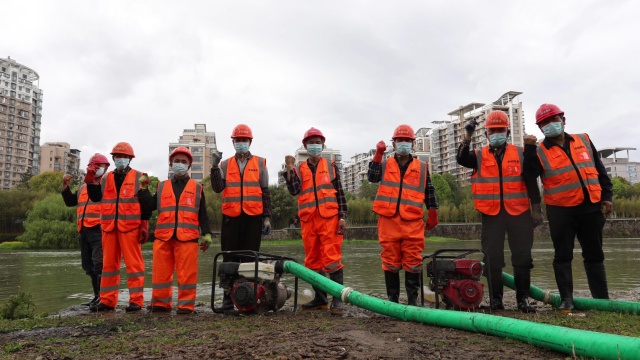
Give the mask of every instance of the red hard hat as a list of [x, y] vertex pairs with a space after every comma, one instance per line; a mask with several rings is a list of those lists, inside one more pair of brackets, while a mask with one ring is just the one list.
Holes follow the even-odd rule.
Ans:
[[563, 115], [564, 113], [559, 107], [553, 104], [542, 104], [536, 113], [536, 124], [537, 124], [550, 117], [557, 115]]
[[246, 138], [253, 139], [252, 132], [252, 130], [247, 125], [243, 124], [239, 124], [233, 129], [231, 137], [232, 139], [239, 138]]
[[324, 143], [326, 139], [325, 138], [323, 134], [319, 129], [312, 127], [310, 129], [306, 131], [302, 140], [303, 145], [304, 145], [306, 140], [311, 137], [317, 136], [321, 138], [323, 143]]
[[409, 138], [413, 140], [415, 140], [415, 134], [411, 126], [404, 124], [403, 125], [399, 125], [394, 131], [392, 139], [401, 138]]
[[183, 146], [180, 146], [178, 147], [172, 151], [169, 157], [169, 160], [172, 161], [172, 158], [177, 154], [181, 153], [185, 155], [189, 158], [189, 162], [190, 164], [193, 162], [193, 158], [192, 154], [189, 149]]
[[133, 157], [131, 158], [135, 158], [135, 157], [132, 146], [129, 143], [125, 142], [120, 142], [115, 145], [110, 154], [112, 155], [121, 154], [127, 155]]
[[96, 153], [90, 158], [88, 166], [89, 165], [96, 165], [103, 164], [110, 165], [109, 161], [106, 156], [103, 155], [99, 153]]
[[506, 113], [502, 111], [498, 110], [494, 110], [488, 114], [485, 123], [484, 128], [509, 128], [509, 119]]

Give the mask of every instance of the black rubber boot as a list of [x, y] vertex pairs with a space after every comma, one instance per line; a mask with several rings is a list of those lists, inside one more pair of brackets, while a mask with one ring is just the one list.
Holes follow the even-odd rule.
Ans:
[[[333, 296], [332, 303], [330, 307], [330, 311], [331, 315], [343, 315], [344, 306], [342, 301], [340, 297]], [[343, 283], [343, 268], [337, 271], [329, 274], [330, 279], [335, 282], [342, 285]]]
[[385, 283], [387, 292], [388, 300], [392, 302], [398, 303], [399, 299], [400, 287], [400, 278], [399, 273], [396, 273], [388, 271], [384, 271], [385, 279]]
[[95, 312], [112, 311], [116, 309], [113, 307], [108, 306], [102, 303], [98, 303], [98, 304], [89, 306], [89, 310], [92, 312]]
[[[329, 308], [326, 291], [325, 292], [314, 286], [313, 285], [313, 289], [315, 293], [314, 299], [306, 303], [301, 305], [304, 310], [325, 310]], [[317, 270], [316, 272], [324, 277], [324, 270]]]
[[530, 269], [514, 269], [514, 279], [516, 290], [516, 294], [517, 306], [520, 311], [524, 313], [535, 313], [537, 312], [535, 308], [529, 304], [530, 282]]
[[573, 298], [573, 283], [571, 263], [566, 264], [553, 264], [556, 281], [561, 299], [561, 303], [558, 309], [562, 312], [567, 313], [571, 313], [574, 309]]
[[99, 279], [100, 277], [97, 275], [90, 275], [92, 284], [93, 292], [94, 296], [93, 299], [88, 302], [80, 304], [83, 306], [90, 306], [99, 302], [99, 290], [100, 286]]
[[420, 279], [421, 273], [414, 273], [405, 271], [405, 286], [407, 294], [408, 300], [408, 305], [415, 306], [419, 306], [417, 301], [420, 285]]
[[230, 311], [234, 310], [234, 304], [228, 291], [224, 291], [223, 296], [223, 302], [220, 308], [218, 309], [221, 311]]
[[482, 309], [488, 309], [492, 311], [497, 310], [504, 310], [503, 299], [503, 288], [502, 273], [501, 269], [491, 273], [491, 283], [487, 277], [488, 284], [491, 290], [492, 294], [492, 301], [489, 305], [479, 307]]
[[590, 263], [584, 263], [584, 266], [588, 282], [589, 288], [594, 299], [609, 299], [608, 290], [605, 267], [603, 263], [598, 263], [594, 264]]

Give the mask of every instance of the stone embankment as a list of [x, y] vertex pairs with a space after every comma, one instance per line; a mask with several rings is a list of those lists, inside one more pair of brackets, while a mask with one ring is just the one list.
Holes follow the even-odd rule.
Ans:
[[[481, 229], [481, 223], [465, 223], [459, 224], [441, 223], [434, 229], [426, 233], [426, 236], [433, 236], [453, 238], [468, 240], [469, 239], [480, 239]], [[604, 229], [604, 238], [633, 238], [640, 237], [640, 219], [607, 219]], [[345, 235], [345, 240], [350, 240], [357, 239], [361, 240], [372, 239], [377, 239], [377, 227], [373, 226], [350, 226]], [[273, 230], [268, 236], [263, 236], [263, 241], [276, 240], [301, 239], [300, 229], [292, 229]], [[550, 239], [548, 223], [546, 222], [535, 229], [534, 233], [535, 239]]]

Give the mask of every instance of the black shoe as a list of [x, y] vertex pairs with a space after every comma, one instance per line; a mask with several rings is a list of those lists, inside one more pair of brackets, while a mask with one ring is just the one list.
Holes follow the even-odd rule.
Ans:
[[417, 302], [420, 286], [420, 281], [421, 273], [413, 273], [405, 271], [405, 286], [407, 293], [408, 305], [413, 306], [418, 306], [418, 300]]
[[87, 305], [83, 304], [81, 305], [85, 306], [89, 306], [96, 305], [100, 302], [100, 297], [99, 295], [95, 295], [94, 297]]
[[387, 293], [388, 300], [391, 302], [398, 303], [398, 301], [400, 290], [400, 280], [399, 273], [396, 273], [388, 271], [384, 271], [385, 280], [385, 284]]
[[505, 308], [503, 304], [502, 299], [494, 299], [492, 305], [484, 305], [480, 306], [480, 309], [487, 310], [495, 311], [498, 310], [504, 310]]
[[130, 303], [125, 309], [126, 312], [133, 312], [141, 310], [141, 306], [137, 304], [133, 303]]
[[233, 311], [234, 309], [234, 304], [230, 296], [225, 293], [223, 297], [223, 301], [222, 306], [218, 309], [221, 311]]
[[91, 312], [95, 312], [112, 311], [116, 309], [113, 307], [108, 306], [100, 302], [100, 303], [90, 306], [89, 309]]
[[148, 307], [147, 305], [147, 310], [151, 312], [162, 312], [164, 313], [171, 312], [171, 308], [169, 308], [161, 306], [155, 306], [149, 305]]
[[176, 314], [181, 315], [185, 315], [194, 313], [194, 311], [189, 309], [182, 308], [178, 308], [176, 312]]
[[306, 303], [301, 305], [304, 311], [305, 310], [325, 310], [329, 308], [328, 302], [326, 298], [326, 293], [322, 294], [324, 293], [319, 290], [316, 290], [316, 296], [310, 301]]
[[534, 307], [530, 305], [529, 301], [526, 298], [518, 302], [517, 307], [523, 313], [536, 313], [537, 311]]
[[563, 313], [570, 313], [575, 309], [572, 298], [566, 298], [564, 299], [563, 299], [559, 307], [558, 308], [559, 311]]

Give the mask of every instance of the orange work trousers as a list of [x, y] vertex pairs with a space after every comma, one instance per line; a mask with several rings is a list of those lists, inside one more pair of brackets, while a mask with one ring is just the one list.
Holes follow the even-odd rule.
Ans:
[[392, 217], [380, 216], [378, 222], [378, 232], [379, 242], [382, 247], [381, 257], [383, 270], [397, 273], [402, 269], [409, 272], [418, 273], [422, 271], [422, 253], [425, 247], [424, 224], [423, 219], [411, 220], [403, 220], [398, 213]]
[[129, 299], [130, 304], [144, 305], [143, 293], [144, 289], [144, 275], [145, 267], [139, 241], [140, 231], [137, 229], [132, 231], [124, 233], [117, 230], [102, 233], [103, 259], [103, 269], [101, 281], [100, 298], [100, 302], [108, 306], [113, 307], [117, 306], [119, 293], [121, 260], [123, 255], [128, 279]]
[[337, 233], [339, 217], [335, 216], [327, 219], [320, 216], [317, 210], [307, 221], [301, 222], [301, 227], [303, 243], [305, 254], [304, 266], [309, 269], [317, 271], [322, 270], [327, 273], [331, 273], [339, 270], [344, 267], [341, 261], [342, 254], [341, 247], [343, 240], [343, 235]]
[[180, 241], [176, 239], [165, 241], [155, 239], [153, 249], [153, 266], [152, 279], [153, 287], [151, 305], [171, 309], [172, 303], [174, 270], [176, 271], [178, 280], [178, 309], [187, 309], [193, 311], [195, 306], [196, 298], [196, 291], [198, 271], [198, 243], [195, 241]]

